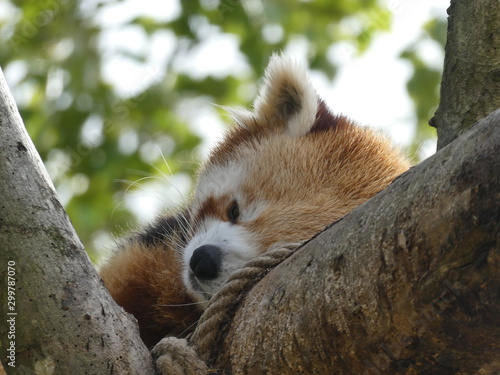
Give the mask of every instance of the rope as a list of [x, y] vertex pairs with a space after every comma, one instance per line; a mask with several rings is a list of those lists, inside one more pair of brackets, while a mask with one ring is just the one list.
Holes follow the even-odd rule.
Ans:
[[272, 249], [258, 257], [248, 262], [244, 267], [232, 274], [222, 287], [211, 300], [209, 306], [200, 319], [196, 329], [191, 338], [191, 342], [195, 343], [198, 348], [200, 356], [207, 362], [211, 360], [217, 347], [218, 342], [224, 335], [226, 326], [231, 320], [236, 305], [240, 303], [246, 293], [250, 289], [276, 266], [291, 255], [297, 247], [297, 244], [291, 244], [281, 248]]
[[244, 267], [232, 274], [218, 292], [213, 296], [207, 309], [201, 317], [194, 332], [189, 340], [166, 337], [153, 349], [153, 356], [158, 358], [156, 364], [159, 369], [164, 369], [162, 374], [177, 375], [204, 375], [210, 372], [206, 363], [212, 362], [220, 340], [224, 337], [236, 307], [250, 289], [276, 266], [288, 257], [299, 247], [300, 243], [292, 243], [286, 245], [276, 246], [265, 253], [249, 261]]
[[208, 373], [208, 368], [205, 362], [199, 356], [195, 348], [185, 339], [180, 339], [173, 337], [166, 337], [157, 344], [152, 351], [152, 355], [155, 360], [156, 373], [164, 375], [203, 375]]

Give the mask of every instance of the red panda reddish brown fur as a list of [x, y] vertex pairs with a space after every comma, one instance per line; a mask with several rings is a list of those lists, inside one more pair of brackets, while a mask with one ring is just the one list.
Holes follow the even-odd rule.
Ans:
[[[229, 130], [222, 141], [213, 149], [208, 159], [201, 167], [193, 199], [184, 214], [160, 219], [142, 233], [125, 242], [101, 270], [101, 275], [113, 298], [138, 319], [141, 335], [148, 345], [154, 344], [165, 335], [181, 336], [191, 329], [212, 295], [217, 291], [229, 275], [249, 260], [277, 244], [294, 243], [306, 240], [382, 190], [397, 176], [409, 168], [408, 160], [382, 136], [351, 121], [346, 117], [332, 114], [311, 86], [305, 71], [286, 58], [274, 55], [266, 72], [265, 82], [252, 111], [232, 111], [236, 125]], [[207, 262], [198, 269], [199, 262]]]

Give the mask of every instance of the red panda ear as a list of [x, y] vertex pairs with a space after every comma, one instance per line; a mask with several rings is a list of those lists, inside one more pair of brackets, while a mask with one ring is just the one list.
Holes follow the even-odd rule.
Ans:
[[319, 103], [319, 99], [309, 80], [306, 70], [286, 56], [274, 54], [271, 58], [265, 73], [265, 80], [258, 96], [254, 103], [253, 117], [255, 121], [247, 125], [250, 129], [255, 128], [282, 129], [294, 138], [308, 133], [314, 125]]

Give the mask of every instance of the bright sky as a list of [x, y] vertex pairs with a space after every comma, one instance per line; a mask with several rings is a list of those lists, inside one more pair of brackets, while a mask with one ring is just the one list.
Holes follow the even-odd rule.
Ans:
[[[366, 53], [358, 59], [349, 55], [348, 50], [338, 49], [338, 61], [343, 65], [333, 86], [321, 86], [321, 92], [333, 107], [363, 123], [383, 128], [397, 143], [406, 144], [410, 142], [413, 135], [414, 121], [412, 110], [413, 104], [407, 93], [405, 85], [412, 72], [410, 64], [398, 58], [401, 51], [412, 41], [417, 39], [422, 31], [423, 24], [435, 15], [446, 17], [446, 9], [449, 5], [449, 0], [403, 0], [389, 2], [393, 11], [393, 27], [391, 32], [379, 35]], [[436, 45], [431, 43], [422, 46], [421, 55], [423, 59], [440, 68], [443, 62], [443, 51]], [[436, 150], [433, 144], [430, 150], [423, 150], [428, 156]]]

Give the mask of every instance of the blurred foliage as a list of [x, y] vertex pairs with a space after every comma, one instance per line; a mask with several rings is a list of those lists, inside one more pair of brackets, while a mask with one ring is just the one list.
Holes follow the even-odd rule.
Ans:
[[432, 117], [437, 108], [439, 101], [439, 90], [442, 72], [442, 67], [438, 66], [432, 67], [425, 61], [421, 51], [425, 51], [425, 48], [420, 48], [422, 43], [428, 43], [430, 39], [436, 41], [443, 51], [446, 40], [447, 23], [446, 19], [434, 18], [425, 25], [423, 32], [419, 39], [414, 43], [406, 48], [401, 54], [401, 58], [408, 60], [412, 65], [414, 70], [413, 75], [407, 83], [408, 92], [414, 103], [417, 122], [417, 131], [410, 150], [410, 154], [414, 155], [418, 154], [418, 149], [426, 140], [437, 137], [435, 129], [429, 126], [428, 122]]
[[[330, 79], [334, 78], [337, 68], [328, 53], [335, 43], [346, 41], [360, 52], [368, 47], [374, 34], [390, 28], [392, 14], [381, 6], [378, 0], [351, 1], [347, 0], [283, 1], [235, 0], [165, 1], [159, 5], [173, 9], [169, 20], [146, 13], [120, 20], [119, 6], [135, 1], [101, 0], [7, 0], [3, 5], [10, 15], [0, 18], [0, 67], [18, 77], [13, 91], [26, 126], [49, 172], [78, 233], [92, 258], [98, 257], [94, 244], [97, 233], [118, 233], [134, 225], [135, 219], [123, 201], [129, 184], [143, 177], [150, 177], [193, 173], [193, 151], [200, 141], [177, 110], [184, 103], [199, 97], [223, 105], [248, 105], [251, 96], [240, 87], [251, 88], [261, 75], [271, 53], [299, 45], [304, 49], [311, 68], [323, 71]], [[143, 84], [124, 93], [108, 80], [105, 72], [112, 58], [123, 58], [148, 68], [152, 65], [148, 48], [140, 48], [134, 39], [121, 41], [118, 46], [106, 41], [110, 30], [131, 29], [143, 36], [146, 45], [167, 32], [172, 41], [161, 46], [171, 50], [169, 56], [154, 66], [159, 74], [145, 75]], [[214, 35], [234, 35], [246, 67], [240, 73], [196, 75], [189, 68], [199, 49], [210, 41]], [[437, 102], [435, 89], [440, 75], [429, 69], [410, 48], [402, 55], [415, 66], [415, 76], [407, 86], [417, 105], [419, 124], [428, 119], [431, 109]], [[441, 25], [429, 24], [427, 32], [435, 39]]]

